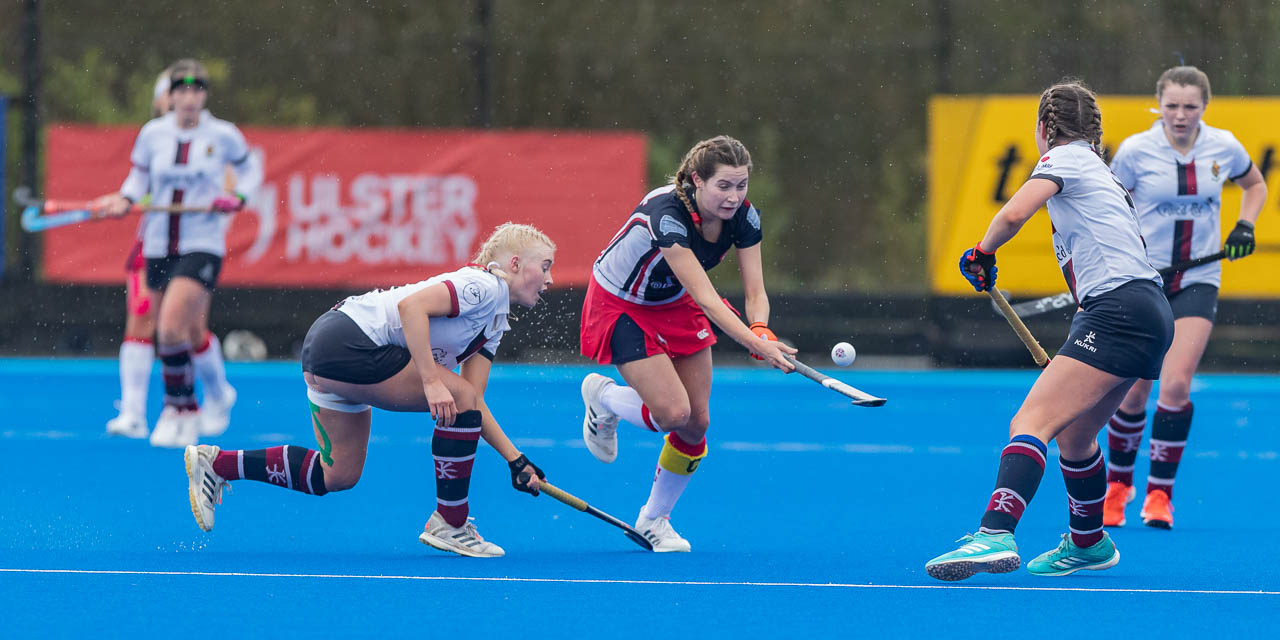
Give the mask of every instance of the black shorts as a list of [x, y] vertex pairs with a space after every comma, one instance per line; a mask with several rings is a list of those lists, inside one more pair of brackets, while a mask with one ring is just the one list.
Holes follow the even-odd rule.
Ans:
[[618, 365], [647, 358], [645, 334], [638, 324], [625, 313], [619, 316], [612, 333], [610, 342], [611, 354], [611, 364]]
[[355, 384], [375, 384], [391, 378], [409, 364], [411, 357], [407, 349], [396, 345], [377, 345], [363, 331], [349, 315], [337, 310], [330, 310], [318, 318], [313, 324], [305, 337], [301, 353], [302, 368], [306, 372], [333, 380]]
[[213, 254], [201, 252], [196, 252], [181, 255], [146, 259], [146, 275], [147, 287], [162, 292], [173, 278], [183, 276], [197, 280], [210, 292], [215, 288], [222, 264], [222, 258]]
[[1162, 290], [1149, 280], [1133, 280], [1109, 292], [1087, 297], [1082, 303], [1083, 309], [1075, 314], [1066, 342], [1058, 352], [1108, 373], [1124, 378], [1159, 379], [1163, 359], [1172, 341], [1174, 328], [1172, 312]]
[[1196, 283], [1173, 293], [1165, 292], [1169, 302], [1175, 320], [1187, 317], [1202, 317], [1213, 323], [1216, 319], [1219, 289], [1215, 286], [1203, 283]]

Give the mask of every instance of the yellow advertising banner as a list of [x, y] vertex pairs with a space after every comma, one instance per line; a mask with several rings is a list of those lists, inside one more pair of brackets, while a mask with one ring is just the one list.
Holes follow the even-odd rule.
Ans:
[[[930, 287], [935, 294], [973, 294], [971, 287], [957, 271], [960, 253], [978, 243], [999, 207], [1022, 185], [1039, 158], [1034, 133], [1038, 95], [991, 95], [931, 98], [929, 109], [929, 153], [928, 232]], [[1280, 298], [1280, 181], [1271, 170], [1280, 141], [1280, 98], [1214, 97], [1205, 112], [1204, 122], [1233, 132], [1268, 179], [1269, 196], [1255, 229], [1259, 249], [1254, 255], [1234, 263], [1223, 261], [1222, 297], [1236, 298]], [[1053, 254], [1048, 213], [1042, 208], [1010, 243], [998, 252], [998, 286], [1019, 297], [1048, 295], [1068, 290]], [[1103, 147], [1108, 161], [1124, 138], [1149, 128], [1157, 120], [1155, 96], [1116, 96], [1099, 98], [1104, 128]], [[1221, 220], [1224, 240], [1239, 216], [1241, 190], [1229, 181], [1222, 192]]]

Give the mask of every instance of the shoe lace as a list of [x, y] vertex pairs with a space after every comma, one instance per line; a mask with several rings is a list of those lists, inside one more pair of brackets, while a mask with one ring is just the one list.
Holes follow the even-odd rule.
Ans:
[[461, 529], [470, 535], [478, 542], [484, 542], [484, 538], [479, 534], [474, 523], [475, 517], [468, 517], [466, 522]]

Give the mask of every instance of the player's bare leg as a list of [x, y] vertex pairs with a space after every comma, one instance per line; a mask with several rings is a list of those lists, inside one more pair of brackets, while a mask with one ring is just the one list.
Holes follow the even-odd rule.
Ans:
[[194, 372], [191, 360], [192, 345], [190, 339], [200, 326], [200, 319], [207, 314], [211, 296], [203, 284], [192, 278], [178, 275], [170, 281], [161, 298], [158, 321], [158, 354], [162, 362], [165, 385], [165, 406], [151, 436], [152, 446], [179, 447], [195, 444], [198, 437], [199, 413], [194, 393]]

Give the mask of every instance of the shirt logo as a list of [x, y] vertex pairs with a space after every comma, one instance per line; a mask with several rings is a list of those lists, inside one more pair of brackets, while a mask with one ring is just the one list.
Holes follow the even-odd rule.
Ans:
[[1220, 166], [1215, 159], [1211, 167], [1212, 178], [1219, 178]]
[[481, 302], [483, 295], [481, 290], [478, 284], [473, 282], [464, 286], [461, 293], [461, 297], [467, 304], [476, 305]]
[[680, 222], [669, 215], [665, 215], [660, 219], [659, 226], [659, 232], [664, 235], [671, 235], [688, 236], [687, 228]]
[[747, 221], [754, 229], [759, 230], [761, 229], [761, 224], [760, 215], [757, 209], [753, 206], [751, 206], [748, 211], [747, 216]]

